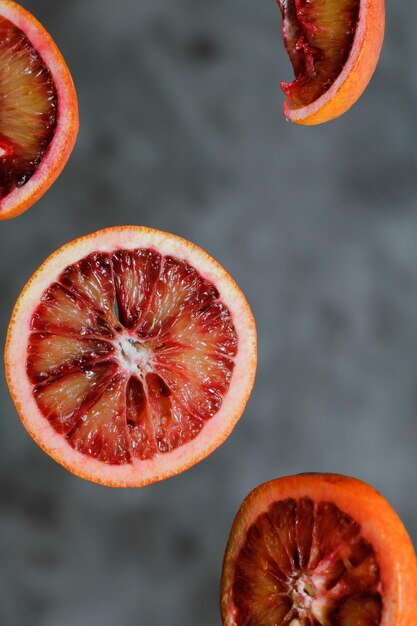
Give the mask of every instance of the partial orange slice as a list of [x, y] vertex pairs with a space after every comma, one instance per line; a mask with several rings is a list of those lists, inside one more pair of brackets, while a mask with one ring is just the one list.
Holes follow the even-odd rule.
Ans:
[[9, 327], [5, 356], [7, 381], [18, 412], [28, 432], [47, 453], [72, 472], [86, 479], [112, 486], [141, 486], [179, 473], [207, 456], [225, 440], [241, 416], [253, 385], [256, 366], [256, 337], [254, 320], [244, 296], [227, 272], [203, 250], [179, 237], [158, 231], [133, 226], [109, 228], [71, 242], [52, 255], [31, 278], [17, 301]]
[[411, 541], [400, 519], [385, 499], [371, 487], [356, 479], [330, 474], [306, 474], [274, 480], [260, 486], [247, 496], [233, 524], [224, 560], [221, 594], [223, 626], [417, 626], [417, 561]]
[[283, 19], [282, 30], [285, 45], [294, 69], [295, 78], [291, 83], [282, 82], [282, 88], [285, 94], [284, 113], [287, 119], [300, 124], [311, 125], [326, 122], [343, 114], [357, 101], [367, 86], [375, 70], [380, 54], [384, 37], [385, 15], [384, 0], [278, 0]]
[[38, 21], [21, 6], [8, 0], [0, 0], [0, 219], [12, 218], [28, 209], [43, 195], [56, 179], [65, 165], [72, 151], [78, 131], [78, 109], [76, 93], [69, 70], [52, 38]]

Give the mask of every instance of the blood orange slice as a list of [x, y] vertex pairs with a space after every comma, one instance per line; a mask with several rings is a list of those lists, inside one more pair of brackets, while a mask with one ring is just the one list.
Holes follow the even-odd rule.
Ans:
[[8, 333], [5, 357], [8, 384], [20, 416], [27, 430], [45, 451], [75, 474], [93, 481], [115, 486], [141, 486], [181, 472], [205, 457], [225, 440], [242, 414], [253, 384], [256, 366], [256, 338], [254, 320], [244, 296], [224, 269], [205, 252], [189, 242], [172, 235], [149, 229], [131, 226], [106, 229], [67, 244], [46, 260], [25, 287], [15, 307]]
[[0, 0], [0, 220], [14, 217], [27, 209], [44, 194], [56, 179], [65, 165], [73, 148], [78, 130], [78, 110], [76, 94], [70, 73], [57, 47], [43, 26], [27, 11], [17, 4], [8, 0]]
[[285, 94], [284, 113], [287, 118], [296, 123], [309, 125], [323, 123], [344, 113], [358, 100], [368, 84], [376, 68], [383, 42], [385, 19], [384, 0], [278, 0], [283, 19], [282, 26], [284, 42], [294, 69], [295, 79], [290, 83], [282, 82], [281, 86]]
[[226, 551], [223, 569], [221, 604], [224, 626], [413, 626], [417, 625], [416, 597], [417, 565], [413, 547], [400, 519], [384, 498], [372, 488], [357, 479], [334, 475], [308, 474], [273, 480], [253, 490], [245, 500], [234, 522]]

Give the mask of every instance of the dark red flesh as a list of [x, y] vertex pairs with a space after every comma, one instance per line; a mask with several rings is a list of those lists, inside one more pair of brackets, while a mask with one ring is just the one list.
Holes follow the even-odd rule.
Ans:
[[362, 537], [360, 525], [330, 502], [314, 502], [307, 497], [299, 500], [289, 499], [273, 503], [265, 513], [261, 514], [249, 529], [236, 561], [235, 576], [232, 591], [236, 626], [377, 626], [381, 623], [383, 606], [379, 566], [372, 545]]
[[8, 20], [0, 16], [0, 154], [0, 199], [4, 197], [30, 180], [47, 150], [55, 133], [57, 120], [57, 92], [51, 73], [36, 50], [23, 32]]
[[110, 464], [131, 463], [134, 458], [145, 460], [173, 450], [195, 438], [203, 428], [205, 423], [217, 413], [230, 384], [237, 348], [237, 335], [228, 309], [222, 302], [216, 287], [187, 263], [171, 256], [162, 256], [151, 248], [93, 254], [66, 268], [58, 280], [46, 290], [32, 318], [27, 361], [27, 373], [34, 387], [33, 394], [41, 412], [57, 432], [63, 435], [76, 450]]
[[288, 107], [297, 108], [311, 104], [329, 89], [343, 69], [351, 50], [359, 16], [359, 0], [278, 0], [282, 15], [282, 30], [284, 42], [294, 70], [295, 80], [289, 83], [282, 81], [281, 86], [287, 97], [286, 102]]

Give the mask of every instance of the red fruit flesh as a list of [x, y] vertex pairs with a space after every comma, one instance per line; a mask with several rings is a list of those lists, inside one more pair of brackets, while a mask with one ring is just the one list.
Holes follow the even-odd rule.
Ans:
[[282, 30], [285, 45], [294, 69], [295, 80], [289, 83], [282, 82], [281, 86], [287, 97], [287, 105], [292, 108], [298, 108], [310, 104], [326, 92], [334, 82], [344, 66], [351, 50], [359, 15], [359, 0], [278, 0], [282, 15]]
[[34, 173], [51, 142], [55, 132], [57, 120], [57, 94], [54, 82], [49, 70], [38, 53], [21, 30], [4, 17], [0, 16], [0, 107], [1, 123], [0, 146], [0, 199], [27, 182]]
[[379, 626], [382, 616], [382, 603], [380, 573], [374, 550], [371, 544], [362, 537], [360, 525], [330, 502], [313, 502], [310, 498], [294, 499], [290, 498], [272, 504], [267, 511], [259, 516], [249, 529], [236, 561], [236, 572], [232, 591], [234, 605], [236, 609], [235, 622], [237, 626]]
[[75, 450], [109, 464], [128, 464], [135, 458], [145, 460], [177, 448], [195, 438], [207, 422], [219, 409], [229, 386], [237, 350], [237, 336], [228, 308], [222, 303], [215, 286], [187, 263], [170, 256], [162, 256], [151, 248], [92, 254], [65, 269], [57, 281], [44, 292], [41, 302], [32, 316], [27, 361], [27, 371], [39, 409], [57, 432], [63, 435]]

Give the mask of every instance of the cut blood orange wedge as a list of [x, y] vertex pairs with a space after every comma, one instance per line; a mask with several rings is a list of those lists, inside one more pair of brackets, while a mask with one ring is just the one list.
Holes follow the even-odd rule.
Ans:
[[8, 385], [23, 423], [30, 434], [47, 453], [75, 474], [90, 480], [112, 486], [141, 486], [181, 472], [205, 457], [224, 441], [240, 418], [253, 385], [256, 366], [256, 335], [254, 321], [244, 296], [227, 272], [202, 249], [176, 236], [149, 229], [131, 226], [109, 228], [71, 242], [47, 259], [26, 285], [15, 306], [7, 337], [5, 359]]
[[36, 202], [54, 182], [64, 167], [74, 146], [78, 130], [78, 108], [76, 94], [71, 76], [66, 64], [53, 40], [41, 24], [27, 11], [19, 5], [7, 0], [0, 1], [0, 219], [12, 218], [23, 212]]
[[283, 19], [282, 28], [284, 42], [295, 72], [295, 78], [291, 83], [282, 82], [281, 86], [285, 94], [284, 113], [288, 120], [301, 124], [310, 125], [326, 122], [346, 112], [359, 98], [368, 84], [375, 70], [381, 50], [384, 36], [385, 16], [384, 0], [278, 0]]
[[356, 479], [336, 475], [307, 474], [273, 480], [254, 489], [245, 500], [233, 524], [224, 560], [221, 596], [223, 622], [225, 626], [415, 626], [417, 622], [417, 564], [413, 546], [401, 521], [387, 501], [371, 487]]

